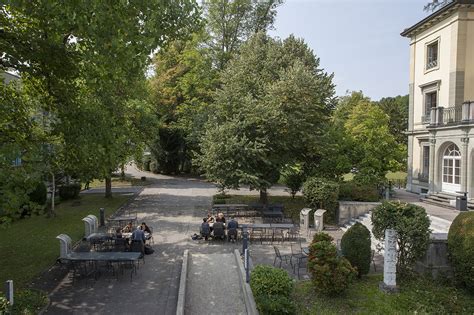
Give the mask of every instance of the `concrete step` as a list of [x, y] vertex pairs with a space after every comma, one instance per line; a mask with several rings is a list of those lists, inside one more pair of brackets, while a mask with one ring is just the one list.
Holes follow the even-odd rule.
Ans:
[[424, 198], [424, 199], [420, 200], [424, 203], [430, 204], [445, 208], [449, 209], [453, 209], [456, 207], [451, 206], [449, 203], [437, 201], [433, 199]]
[[432, 231], [432, 233], [448, 233], [449, 231], [450, 226], [452, 222], [449, 221], [438, 217], [433, 216], [429, 216], [431, 223], [430, 227]]

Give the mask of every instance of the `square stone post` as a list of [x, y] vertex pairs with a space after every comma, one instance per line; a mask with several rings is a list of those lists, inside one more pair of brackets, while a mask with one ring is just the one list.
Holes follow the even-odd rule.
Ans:
[[383, 282], [380, 283], [379, 288], [383, 291], [389, 293], [397, 292], [398, 288], [396, 282], [396, 276], [397, 254], [397, 232], [393, 229], [385, 229], [385, 237], [384, 260], [384, 275]]

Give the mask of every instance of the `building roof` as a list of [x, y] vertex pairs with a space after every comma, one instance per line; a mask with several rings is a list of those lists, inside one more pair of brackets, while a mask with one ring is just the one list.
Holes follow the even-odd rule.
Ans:
[[438, 10], [434, 12], [425, 18], [414, 25], [404, 30], [401, 34], [401, 36], [410, 37], [428, 28], [443, 19], [457, 10], [460, 6], [465, 5], [474, 5], [474, 0], [452, 0], [452, 1]]

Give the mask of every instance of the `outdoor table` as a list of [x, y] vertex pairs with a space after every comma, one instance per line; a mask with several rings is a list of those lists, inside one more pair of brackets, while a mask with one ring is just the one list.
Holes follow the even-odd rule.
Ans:
[[[132, 235], [132, 233], [130, 232], [124, 232], [126, 233], [122, 233], [122, 237], [126, 239], [130, 239]], [[145, 235], [145, 239], [148, 240], [150, 239], [152, 235], [150, 233], [146, 232], [144, 233]]]
[[107, 241], [113, 239], [113, 235], [109, 233], [93, 233], [86, 237], [86, 240], [94, 244], [97, 243]]
[[[60, 259], [65, 260], [72, 262], [93, 262], [95, 268], [94, 273], [97, 274], [98, 268], [97, 262], [118, 263], [123, 263], [130, 262], [134, 263], [139, 260], [142, 256], [142, 253], [138, 252], [74, 252], [69, 254], [64, 258]], [[134, 272], [136, 273], [136, 267], [133, 263], [133, 268], [131, 272], [131, 280]]]
[[220, 212], [225, 213], [226, 216], [232, 215], [236, 214], [232, 212], [243, 211], [248, 211], [248, 205], [246, 204], [215, 204], [212, 206], [212, 210], [216, 212]]

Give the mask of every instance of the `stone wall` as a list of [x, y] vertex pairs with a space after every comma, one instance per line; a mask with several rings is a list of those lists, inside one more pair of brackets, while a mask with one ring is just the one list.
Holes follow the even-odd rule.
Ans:
[[360, 216], [368, 213], [377, 206], [381, 204], [380, 202], [367, 202], [345, 201], [339, 201], [339, 207], [337, 215], [337, 221], [338, 225], [342, 226], [349, 223], [351, 220], [356, 219]]
[[429, 275], [435, 279], [441, 276], [452, 277], [452, 268], [449, 263], [448, 256], [448, 250], [447, 243], [448, 233], [432, 233], [430, 239], [430, 243], [428, 247], [427, 251], [425, 255], [421, 260], [416, 263], [415, 270], [419, 273]]

